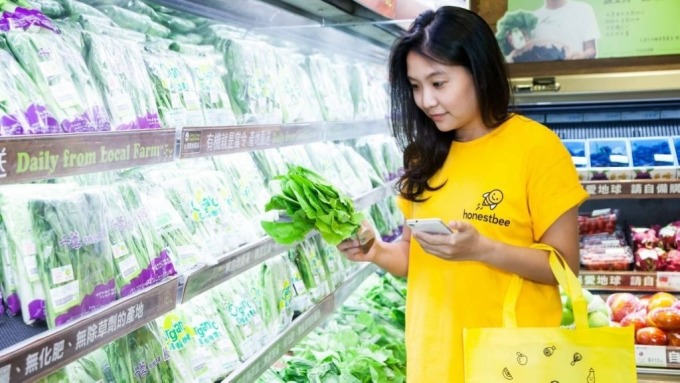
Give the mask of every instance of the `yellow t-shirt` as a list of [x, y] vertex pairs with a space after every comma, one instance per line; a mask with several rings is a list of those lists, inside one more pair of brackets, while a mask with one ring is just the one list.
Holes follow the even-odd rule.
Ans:
[[[406, 218], [440, 218], [446, 222], [453, 220], [467, 220], [484, 236], [509, 244], [527, 247], [536, 242], [563, 213], [584, 201], [588, 195], [580, 184], [571, 157], [557, 136], [543, 125], [521, 116], [515, 115], [506, 122], [481, 138], [468, 142], [454, 142], [443, 166], [431, 179], [431, 186], [447, 181], [445, 186], [438, 191], [426, 193], [427, 202], [415, 203], [399, 198], [398, 202]], [[410, 247], [406, 315], [407, 378], [408, 383], [455, 383], [464, 381], [462, 342], [463, 327], [500, 327], [503, 301], [511, 274], [479, 262], [467, 261], [447, 261], [425, 253], [416, 241], [412, 239]], [[561, 304], [557, 287], [525, 281], [517, 305], [518, 326], [560, 326]]]

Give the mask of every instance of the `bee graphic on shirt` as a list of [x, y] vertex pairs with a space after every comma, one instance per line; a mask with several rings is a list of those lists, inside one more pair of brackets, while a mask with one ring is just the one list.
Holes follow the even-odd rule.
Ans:
[[492, 191], [487, 192], [482, 195], [483, 201], [477, 205], [476, 210], [481, 210], [483, 207], [488, 206], [490, 210], [494, 210], [502, 201], [504, 196], [501, 190], [497, 189], [490, 190]]

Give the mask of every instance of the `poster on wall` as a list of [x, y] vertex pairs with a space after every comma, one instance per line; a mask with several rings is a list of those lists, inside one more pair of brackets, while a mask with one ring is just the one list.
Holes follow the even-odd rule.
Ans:
[[680, 0], [508, 0], [507, 12], [496, 24], [496, 37], [503, 52], [509, 62], [528, 62], [585, 59], [614, 58], [680, 54], [680, 29], [677, 22], [680, 17]]

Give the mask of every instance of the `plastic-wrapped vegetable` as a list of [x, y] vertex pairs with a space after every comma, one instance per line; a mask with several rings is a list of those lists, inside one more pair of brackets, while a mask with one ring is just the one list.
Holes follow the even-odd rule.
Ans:
[[38, 240], [37, 250], [40, 279], [45, 290], [46, 300], [46, 320], [50, 328], [67, 323], [108, 304], [116, 300], [115, 274], [105, 215], [105, 202], [101, 193], [94, 190], [81, 190], [37, 199], [32, 199], [29, 203], [35, 236]]
[[162, 37], [170, 36], [171, 30], [155, 22], [148, 15], [141, 14], [113, 5], [103, 5], [98, 8], [113, 20], [118, 25], [124, 28], [133, 30], [153, 36]]
[[0, 32], [6, 32], [12, 30], [29, 31], [34, 32], [38, 31], [42, 28], [56, 32], [58, 31], [51, 20], [38, 9], [34, 9], [34, 5], [24, 0], [4, 0], [0, 2]]
[[56, 133], [60, 131], [59, 124], [53, 115], [47, 110], [45, 101], [33, 82], [9, 53], [0, 46], [0, 136], [29, 134]]
[[209, 293], [223, 323], [241, 360], [245, 360], [259, 350], [267, 342], [267, 333], [255, 299], [249, 293], [246, 287], [252, 282], [245, 278], [246, 273], [240, 275], [212, 289]]
[[[38, 247], [41, 241], [38, 231], [34, 229], [32, 214], [29, 207], [29, 202], [33, 199], [38, 199], [55, 193], [59, 194], [64, 193], [69, 189], [67, 185], [27, 185], [9, 185], [0, 189], [0, 212], [6, 233], [9, 258], [5, 260], [13, 271], [17, 295], [8, 295], [7, 300], [9, 308], [13, 314], [17, 314], [20, 308], [24, 322], [29, 325], [45, 319], [45, 290], [41, 282], [41, 275], [38, 257]], [[8, 280], [4, 283], [12, 282]]]
[[31, 4], [38, 10], [45, 15], [51, 18], [59, 18], [67, 16], [67, 11], [65, 7], [58, 1], [52, 0], [30, 0]]
[[346, 68], [340, 64], [334, 64], [328, 57], [318, 54], [316, 54], [308, 57], [308, 68], [315, 90], [317, 98], [326, 121], [352, 121], [354, 114], [354, 108], [350, 93], [348, 76]]
[[208, 126], [218, 126], [233, 125], [237, 122], [223, 81], [227, 71], [220, 56], [210, 47], [212, 52], [201, 53], [203, 55], [182, 55], [192, 76], [198, 92], [202, 109], [204, 114], [205, 122]]
[[278, 256], [268, 260], [261, 265], [260, 270], [260, 276], [259, 280], [262, 300], [262, 306], [263, 318], [268, 329], [270, 336], [275, 336], [280, 333], [291, 323], [293, 315], [293, 310], [291, 303], [293, 293], [292, 280], [288, 263], [291, 262], [284, 256]]
[[298, 243], [294, 249], [289, 250], [289, 257], [298, 268], [302, 280], [313, 301], [318, 302], [330, 293], [330, 284], [317, 248], [312, 241], [306, 241]]
[[74, 132], [105, 131], [111, 130], [110, 120], [101, 97], [96, 89], [94, 82], [77, 48], [69, 44], [58, 35], [49, 33], [24, 33], [11, 31], [6, 34], [7, 42], [14, 56], [33, 80], [47, 102], [49, 111], [56, 116], [63, 132], [69, 133]]
[[187, 66], [178, 54], [174, 52], [157, 50], [153, 52], [148, 52], [143, 55], [146, 66], [152, 82], [157, 105], [164, 126], [170, 128], [181, 128], [187, 126], [204, 126], [205, 122], [197, 89], [190, 72]]
[[312, 84], [308, 73], [304, 68], [304, 56], [294, 52], [282, 51], [277, 51], [276, 58], [279, 69], [278, 74], [282, 107], [284, 123], [301, 122], [314, 122], [323, 120], [318, 100], [314, 94], [314, 88]]
[[170, 359], [169, 351], [165, 345], [161, 331], [158, 327], [155, 322], [151, 322], [127, 335], [127, 339], [130, 356], [130, 364], [132, 369], [134, 382], [145, 383], [170, 382], [182, 381], [182, 371], [177, 371], [177, 369]]
[[283, 121], [283, 115], [281, 103], [281, 97], [277, 83], [278, 79], [277, 62], [274, 51], [271, 46], [260, 41], [246, 40], [229, 40], [226, 44], [225, 63], [229, 69], [227, 86], [234, 111], [240, 123], [279, 123]]
[[[89, 68], [106, 102], [114, 130], [143, 129], [149, 129], [160, 128], [160, 120], [156, 103], [153, 93], [153, 87], [143, 60], [141, 47], [136, 42], [88, 32], [83, 32], [86, 51], [86, 57]], [[108, 28], [111, 34], [116, 32]]]
[[149, 219], [149, 212], [141, 202], [141, 197], [135, 186], [130, 183], [121, 183], [102, 189], [106, 204], [106, 218], [108, 226], [109, 238], [115, 265], [117, 269], [116, 277], [117, 285], [121, 296], [126, 296], [136, 292], [146, 287], [160, 282], [166, 278], [176, 274], [174, 267], [168, 253], [159, 247], [160, 240], [153, 228]]
[[2, 303], [6, 302], [7, 312], [11, 315], [16, 315], [21, 311], [18, 293], [18, 288], [16, 284], [16, 279], [15, 272], [12, 266], [12, 259], [10, 255], [7, 238], [7, 233], [3, 223], [0, 222], [0, 317], [5, 311], [5, 307]]

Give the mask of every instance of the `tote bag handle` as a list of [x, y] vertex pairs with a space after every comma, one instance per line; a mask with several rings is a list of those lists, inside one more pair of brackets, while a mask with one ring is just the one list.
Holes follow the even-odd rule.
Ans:
[[[571, 301], [575, 325], [576, 329], [589, 329], [587, 311], [587, 305], [582, 292], [582, 287], [576, 276], [569, 267], [563, 257], [552, 247], [545, 244], [538, 243], [529, 247], [536, 249], [549, 251], [549, 263], [552, 271], [558, 283], [563, 289]], [[511, 279], [504, 301], [503, 312], [503, 327], [517, 327], [516, 310], [516, 306], [523, 282], [522, 278], [515, 274]]]

